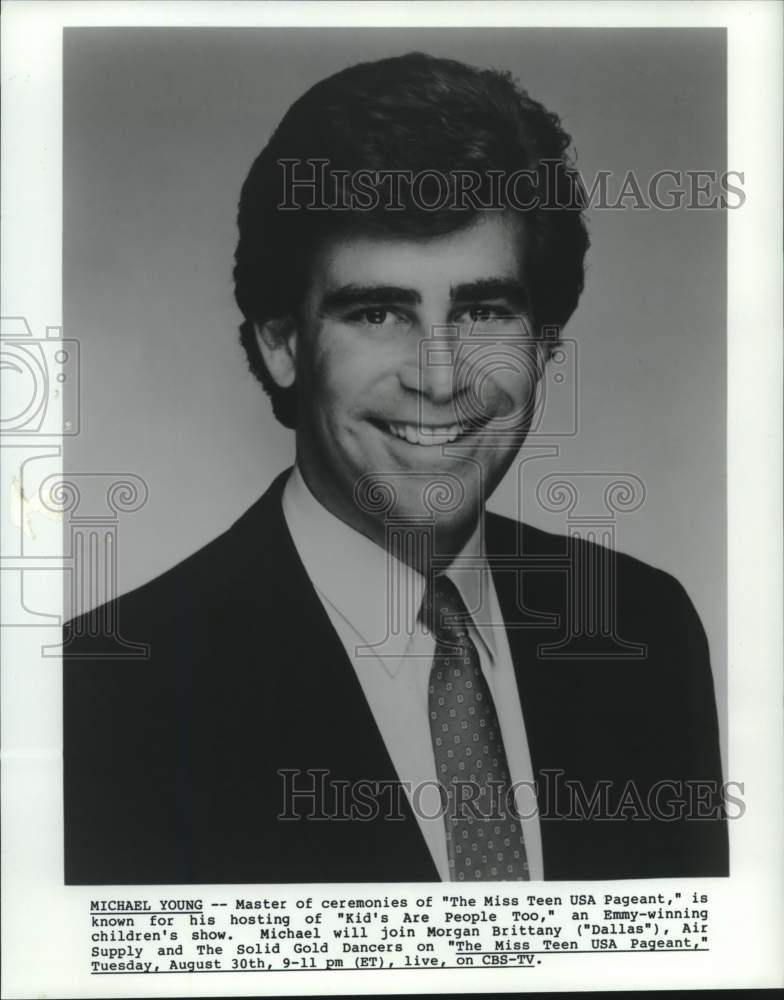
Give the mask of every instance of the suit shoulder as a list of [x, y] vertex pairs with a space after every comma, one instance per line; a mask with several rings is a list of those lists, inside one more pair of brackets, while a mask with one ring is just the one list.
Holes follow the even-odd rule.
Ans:
[[[180, 609], [181, 616], [187, 612], [197, 616], [201, 611], [213, 613], [223, 603], [235, 600], [242, 587], [249, 585], [253, 571], [255, 552], [264, 550], [270, 537], [277, 531], [276, 517], [281, 507], [274, 504], [279, 491], [276, 483], [229, 527], [197, 550], [159, 575], [94, 609], [69, 621], [65, 627], [65, 634], [85, 634], [92, 631], [88, 619], [99, 620], [108, 613], [121, 613], [123, 622], [143, 621], [147, 624], [170, 617], [173, 609]], [[263, 581], [256, 572], [252, 585], [260, 585]]]
[[110, 613], [115, 615], [120, 608], [124, 622], [139, 616], [166, 615], [173, 605], [187, 598], [189, 604], [198, 603], [199, 597], [215, 579], [216, 568], [227, 560], [229, 548], [229, 531], [226, 531], [172, 567], [150, 580], [99, 606], [71, 619], [64, 627], [65, 634], [85, 634], [91, 631], [90, 620], [100, 620]]
[[638, 595], [692, 607], [689, 596], [680, 581], [669, 572], [632, 555], [581, 536], [570, 536], [541, 529], [530, 524], [496, 514], [488, 514], [487, 523], [488, 547], [491, 552], [502, 556], [517, 553], [542, 559], [552, 558], [554, 566], [566, 564], [566, 560], [582, 560], [588, 563], [606, 563], [611, 558], [618, 581]]

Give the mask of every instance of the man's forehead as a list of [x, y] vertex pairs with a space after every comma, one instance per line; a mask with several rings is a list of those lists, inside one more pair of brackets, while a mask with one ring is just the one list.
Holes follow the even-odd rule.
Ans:
[[468, 225], [447, 234], [429, 237], [418, 237], [385, 233], [344, 233], [326, 241], [314, 259], [312, 275], [314, 290], [323, 293], [344, 286], [382, 285], [424, 290], [429, 287], [452, 288], [481, 280], [520, 277], [521, 255], [521, 230], [519, 222], [508, 213], [481, 213]]

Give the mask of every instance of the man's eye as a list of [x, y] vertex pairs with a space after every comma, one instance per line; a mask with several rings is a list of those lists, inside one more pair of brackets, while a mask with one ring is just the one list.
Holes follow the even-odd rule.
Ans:
[[376, 307], [372, 308], [367, 308], [354, 312], [348, 317], [350, 321], [363, 325], [376, 326], [380, 327], [392, 325], [398, 323], [404, 322], [403, 318], [389, 309], [381, 307]]
[[507, 309], [500, 306], [478, 305], [469, 307], [466, 311], [466, 315], [469, 320], [474, 323], [481, 322], [481, 323], [494, 321], [509, 320], [514, 319], [514, 315]]

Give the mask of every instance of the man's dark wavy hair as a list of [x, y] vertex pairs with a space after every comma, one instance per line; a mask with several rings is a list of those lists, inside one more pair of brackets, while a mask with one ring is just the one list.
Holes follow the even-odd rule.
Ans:
[[[279, 209], [284, 200], [282, 159], [302, 162], [294, 176], [308, 175], [307, 160], [328, 160], [331, 179], [336, 171], [437, 171], [450, 178], [458, 171], [472, 171], [487, 179], [491, 170], [507, 175], [524, 169], [532, 175], [524, 201], [539, 206], [524, 210], [523, 268], [534, 329], [539, 333], [544, 326], [562, 329], [576, 307], [584, 282], [584, 259], [589, 243], [583, 216], [585, 193], [568, 151], [572, 141], [556, 116], [521, 90], [510, 73], [476, 68], [453, 60], [413, 53], [350, 67], [316, 84], [293, 104], [253, 164], [241, 192], [238, 215], [239, 239], [235, 256], [235, 298], [245, 318], [239, 329], [250, 367], [270, 395], [275, 415], [287, 428], [296, 426], [296, 385], [282, 390], [272, 380], [256, 342], [254, 324], [297, 314], [306, 285], [310, 258], [320, 240], [350, 229], [402, 236], [437, 236], [466, 227], [478, 214], [473, 206], [427, 211], [408, 197], [403, 211], [388, 209], [389, 197], [374, 211]], [[322, 193], [326, 204], [335, 204], [336, 187]], [[486, 204], [489, 189], [484, 183], [477, 196]], [[299, 193], [308, 205], [313, 190]]]

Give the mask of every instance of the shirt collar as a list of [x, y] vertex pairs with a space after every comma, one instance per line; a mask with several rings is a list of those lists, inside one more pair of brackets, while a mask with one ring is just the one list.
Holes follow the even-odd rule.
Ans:
[[[285, 485], [282, 502], [284, 516], [298, 552], [312, 582], [321, 595], [357, 633], [359, 646], [368, 646], [368, 662], [372, 662], [373, 651], [391, 674], [395, 674], [413, 639], [423, 634], [418, 618], [426, 583], [425, 578], [414, 569], [390, 555], [380, 546], [335, 516], [318, 501], [306, 484], [299, 469], [295, 465]], [[481, 532], [479, 523], [459, 555], [445, 572], [456, 586], [474, 621], [474, 630], [493, 663], [497, 652], [494, 628], [476, 612], [488, 607], [488, 588], [492, 585], [489, 566], [481, 551]]]

